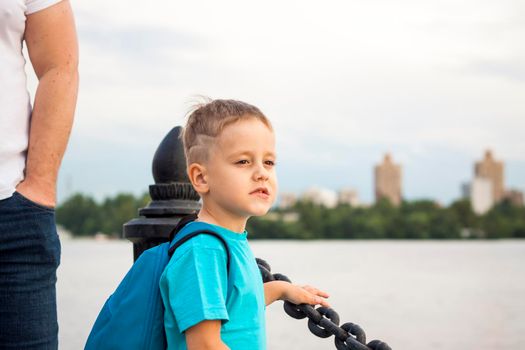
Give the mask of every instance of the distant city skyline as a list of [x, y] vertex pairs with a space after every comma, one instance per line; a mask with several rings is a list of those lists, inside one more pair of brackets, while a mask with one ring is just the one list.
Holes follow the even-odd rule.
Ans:
[[[505, 163], [495, 158], [491, 150], [486, 150], [483, 159], [473, 162], [473, 177], [471, 181], [458, 184], [458, 196], [452, 200], [470, 199], [474, 213], [480, 215], [484, 214], [496, 204], [506, 199], [514, 205], [524, 206], [524, 191], [514, 188], [508, 188], [505, 184]], [[282, 193], [277, 204], [279, 208], [286, 208], [292, 206], [299, 200], [306, 200], [332, 209], [338, 204], [349, 204], [354, 207], [361, 206], [369, 206], [373, 203], [362, 201], [357, 190], [353, 188], [342, 188], [335, 190], [316, 186], [312, 186], [298, 194], [287, 192]], [[403, 166], [394, 162], [391, 153], [386, 153], [382, 161], [374, 166], [372, 174], [374, 182], [374, 204], [386, 198], [393, 206], [399, 206], [403, 200], [411, 200], [403, 197], [403, 183], [402, 178]], [[419, 199], [436, 200], [435, 198], [428, 197]]]
[[[303, 187], [294, 186], [295, 190], [291, 191], [284, 185], [280, 175], [279, 179], [279, 200], [281, 200], [281, 192], [286, 196], [292, 195], [296, 198], [299, 198], [306, 193], [319, 191], [323, 192], [329, 197], [328, 202], [338, 201], [336, 198], [332, 199], [332, 196], [341, 196], [347, 200], [364, 205], [373, 204], [377, 199], [374, 184], [374, 170], [379, 162], [375, 161], [368, 170], [368, 179], [370, 183], [370, 188], [363, 191], [361, 187], [357, 186], [352, 186], [350, 182], [345, 183], [343, 180], [339, 186], [319, 185], [322, 181], [313, 181], [310, 183], [305, 183]], [[121, 187], [117, 190], [104, 192], [98, 192], [89, 190], [80, 190], [75, 186], [74, 179], [70, 176], [61, 175], [59, 185], [62, 190], [59, 194], [60, 200], [64, 200], [70, 195], [80, 192], [95, 196], [99, 200], [113, 195], [120, 192], [126, 192], [138, 194], [148, 191], [148, 186], [154, 183], [151, 173], [151, 164], [147, 164], [144, 168], [136, 169], [144, 176], [150, 178], [146, 185], [140, 186], [140, 185], [135, 188], [125, 188]], [[465, 188], [460, 188], [466, 184], [475, 172], [475, 165], [478, 161], [480, 157], [474, 159], [471, 164], [466, 164], [465, 168], [470, 175], [461, 178], [452, 187], [452, 194], [449, 198], [444, 199], [438, 195], [434, 196], [430, 195], [421, 195], [417, 196], [402, 194], [403, 200], [416, 200], [423, 199], [434, 200], [442, 204], [446, 204], [465, 196]], [[508, 187], [510, 192], [517, 190], [520, 194], [524, 192], [525, 187], [515, 186], [512, 181]], [[439, 179], [430, 179], [427, 183], [429, 190], [437, 184], [439, 184]], [[401, 185], [410, 193], [410, 183]], [[383, 162], [386, 154], [392, 158], [392, 153], [388, 152], [383, 155]], [[334, 194], [328, 194], [327, 190], [331, 191]], [[278, 168], [278, 173], [283, 171]], [[410, 173], [410, 167], [406, 170]], [[120, 171], [124, 172], [127, 170], [123, 169]], [[509, 174], [511, 178], [516, 178]], [[128, 179], [125, 176], [123, 180]]]
[[[239, 0], [182, 2], [128, 1], [125, 6], [118, 2], [95, 0], [73, 1], [80, 45], [80, 89], [75, 123], [59, 179], [59, 200], [74, 192], [90, 193], [99, 199], [121, 192], [143, 193], [152, 182], [151, 160], [159, 143], [172, 127], [184, 124], [184, 116], [195, 95], [245, 100], [259, 107], [272, 120], [277, 138], [277, 170], [282, 191], [299, 193], [312, 186], [332, 189], [355, 188], [364, 202], [373, 202], [373, 180], [369, 171], [389, 151], [403, 167], [403, 197], [407, 199], [430, 198], [446, 204], [459, 196], [458, 184], [472, 179], [472, 165], [488, 147], [506, 164], [506, 183], [509, 188], [525, 189], [525, 40], [525, 25], [522, 0], [504, 0], [445, 2], [438, 0], [421, 1], [320, 1], [248, 3]], [[32, 73], [29, 82], [32, 97], [37, 80]]]

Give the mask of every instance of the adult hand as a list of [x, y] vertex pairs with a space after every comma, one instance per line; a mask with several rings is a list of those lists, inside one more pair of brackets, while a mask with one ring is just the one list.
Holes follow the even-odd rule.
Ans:
[[34, 180], [30, 179], [26, 179], [17, 185], [16, 191], [28, 199], [40, 205], [52, 208], [56, 207], [56, 193], [55, 184], [47, 184]]

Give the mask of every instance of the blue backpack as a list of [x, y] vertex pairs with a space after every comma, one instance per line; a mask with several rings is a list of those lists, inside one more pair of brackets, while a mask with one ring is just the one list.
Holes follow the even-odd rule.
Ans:
[[112, 295], [107, 300], [97, 318], [85, 345], [85, 350], [116, 350], [120, 349], [133, 350], [145, 349], [150, 350], [165, 350], [167, 346], [164, 328], [164, 308], [160, 292], [159, 282], [161, 275], [174, 252], [179, 246], [197, 235], [206, 234], [217, 237], [224, 245], [227, 255], [227, 271], [229, 271], [230, 255], [228, 245], [220, 235], [213, 231], [201, 230], [184, 234], [180, 239], [174, 239], [175, 235], [188, 223], [194, 220], [196, 216], [192, 215], [183, 218], [170, 235], [170, 241], [144, 251], [133, 265]]

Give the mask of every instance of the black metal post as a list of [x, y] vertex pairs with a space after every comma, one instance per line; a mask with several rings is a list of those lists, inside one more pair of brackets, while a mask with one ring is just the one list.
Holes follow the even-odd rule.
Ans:
[[138, 213], [141, 217], [133, 219], [123, 225], [123, 236], [133, 243], [134, 261], [138, 258], [143, 251], [169, 240], [169, 234], [183, 216], [197, 212], [200, 208], [199, 196], [192, 187], [186, 173], [186, 162], [181, 137], [182, 127], [176, 126], [164, 138], [157, 149], [153, 158], [152, 169], [155, 184], [149, 186], [149, 191], [152, 201], [144, 208], [139, 209]]

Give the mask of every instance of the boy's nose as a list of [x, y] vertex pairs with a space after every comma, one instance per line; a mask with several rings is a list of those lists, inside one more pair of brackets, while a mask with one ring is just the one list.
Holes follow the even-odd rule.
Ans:
[[260, 166], [255, 170], [254, 175], [254, 177], [255, 181], [266, 180], [269, 178], [269, 174], [268, 170], [263, 167], [265, 166]]

